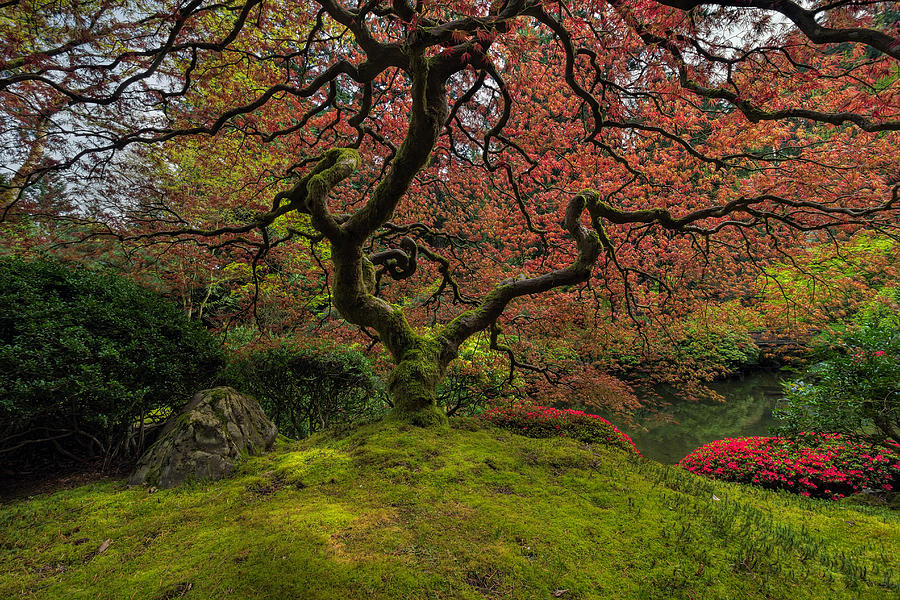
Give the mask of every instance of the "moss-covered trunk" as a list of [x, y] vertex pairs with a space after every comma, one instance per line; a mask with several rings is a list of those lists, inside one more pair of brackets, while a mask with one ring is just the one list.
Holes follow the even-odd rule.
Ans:
[[[331, 257], [334, 269], [331, 291], [335, 309], [349, 322], [374, 331], [396, 365], [388, 384], [394, 405], [392, 417], [423, 426], [446, 424], [446, 412], [437, 405], [436, 388], [460, 343], [445, 336], [419, 335], [408, 323], [401, 308], [377, 296], [375, 264], [363, 251], [373, 234], [387, 223], [417, 174], [424, 168], [448, 117], [446, 81], [457, 69], [456, 63], [441, 61], [441, 68], [434, 69], [432, 59], [426, 59], [423, 47], [412, 44], [404, 47], [407, 54], [391, 56], [390, 60], [408, 60], [404, 69], [411, 79], [409, 124], [406, 136], [398, 147], [388, 169], [362, 208], [349, 215], [334, 215], [329, 210], [327, 198], [331, 190], [358, 168], [361, 158], [355, 149], [337, 148], [328, 151], [312, 170], [289, 194], [290, 206], [310, 216], [312, 224], [331, 244]], [[411, 238], [404, 246], [406, 262], [403, 278], [409, 277], [415, 269], [415, 255], [418, 247]], [[398, 279], [393, 270], [387, 270], [388, 276]]]
[[433, 340], [426, 338], [418, 338], [414, 344], [404, 351], [390, 378], [389, 388], [393, 404], [392, 417], [408, 421], [416, 425], [429, 426], [445, 423], [447, 419], [445, 409], [437, 404], [436, 387], [444, 375], [445, 367], [440, 355], [440, 346]]

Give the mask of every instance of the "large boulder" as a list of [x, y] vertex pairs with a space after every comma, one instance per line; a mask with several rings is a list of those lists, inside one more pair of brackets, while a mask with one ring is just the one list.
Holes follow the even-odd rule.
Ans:
[[236, 463], [242, 455], [258, 454], [271, 448], [277, 433], [276, 427], [265, 415], [256, 400], [227, 387], [218, 387], [198, 392], [184, 408], [168, 420], [158, 439], [140, 459], [129, 481], [131, 485], [145, 484], [161, 488], [170, 488], [189, 480], [220, 479], [229, 475], [234, 471]]

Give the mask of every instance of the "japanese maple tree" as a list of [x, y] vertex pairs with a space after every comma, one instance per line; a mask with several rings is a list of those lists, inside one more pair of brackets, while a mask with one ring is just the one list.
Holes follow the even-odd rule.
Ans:
[[[888, 235], [896, 227], [900, 197], [900, 6], [897, 2], [756, 0], [686, 1], [417, 0], [317, 1], [294, 3], [279, 0], [43, 3], [12, 0], [0, 4], [0, 86], [4, 175], [2, 217], [6, 223], [41, 222], [44, 233], [69, 223], [68, 240], [111, 236], [141, 246], [194, 242], [219, 254], [244, 248], [254, 262], [271, 255], [288, 261], [293, 241], [305, 241], [315, 259], [327, 262], [328, 290], [336, 312], [385, 346], [395, 366], [389, 382], [396, 415], [420, 424], [443, 421], [434, 390], [466, 340], [484, 331], [493, 348], [507, 352], [514, 366], [524, 367], [501, 332], [543, 320], [557, 335], [600, 336], [607, 319], [645, 320], [652, 314], [675, 323], [705, 299], [733, 299], [768, 260], [783, 260], [804, 244], [841, 240], [866, 227]], [[53, 180], [69, 202], [48, 204], [36, 190]]]

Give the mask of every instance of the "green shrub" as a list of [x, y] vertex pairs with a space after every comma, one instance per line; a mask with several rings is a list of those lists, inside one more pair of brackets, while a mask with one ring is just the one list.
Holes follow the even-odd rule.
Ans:
[[862, 321], [821, 339], [816, 349], [818, 361], [806, 370], [800, 379], [785, 385], [785, 404], [775, 413], [782, 421], [781, 431], [792, 435], [803, 431], [836, 432], [878, 443], [889, 441], [900, 444], [900, 318], [896, 313], [886, 314], [876, 311], [867, 313]]
[[190, 322], [177, 307], [146, 289], [116, 275], [50, 261], [29, 262], [5, 256], [0, 259], [0, 438], [0, 458], [11, 460], [48, 452], [83, 457], [112, 454], [123, 448], [132, 428], [152, 413], [166, 413], [184, 403], [191, 393], [208, 385], [224, 362], [218, 343], [198, 324]]
[[685, 338], [676, 345], [663, 360], [664, 363], [677, 365], [677, 369], [697, 374], [700, 379], [709, 380], [732, 374], [758, 362], [759, 350], [748, 333], [741, 331], [730, 331], [724, 328], [713, 330], [700, 327], [690, 327], [686, 333]]
[[521, 383], [521, 381], [510, 383], [508, 366], [498, 360], [499, 354], [481, 347], [477, 342], [468, 342], [460, 348], [458, 358], [451, 363], [447, 369], [445, 376], [438, 385], [436, 392], [438, 402], [446, 408], [448, 416], [471, 416], [480, 414], [492, 403], [496, 403], [502, 400], [514, 400], [519, 398], [515, 383]]
[[302, 438], [333, 424], [354, 422], [378, 416], [386, 410], [383, 386], [373, 372], [369, 361], [358, 351], [344, 348], [325, 350], [302, 349], [281, 346], [250, 352], [230, 363], [225, 376], [230, 385], [254, 396], [260, 403], [267, 416], [277, 425], [280, 433], [289, 437]]

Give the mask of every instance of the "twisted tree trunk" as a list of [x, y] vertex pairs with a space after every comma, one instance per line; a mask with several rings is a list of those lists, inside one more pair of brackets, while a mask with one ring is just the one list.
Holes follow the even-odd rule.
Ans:
[[[326, 201], [328, 193], [359, 166], [360, 158], [355, 149], [336, 149], [329, 151], [286, 197], [289, 203], [279, 210], [297, 210], [311, 215], [312, 224], [331, 242], [334, 271], [332, 290], [334, 307], [348, 322], [376, 331], [380, 341], [390, 353], [395, 366], [388, 383], [393, 403], [392, 417], [423, 426], [446, 424], [446, 410], [437, 403], [436, 390], [450, 362], [456, 358], [460, 345], [470, 336], [491, 326], [513, 299], [587, 281], [602, 247], [610, 247], [599, 221], [604, 206], [594, 191], [581, 192], [569, 201], [564, 225], [575, 241], [579, 254], [571, 265], [539, 276], [502, 282], [473, 309], [460, 315], [445, 327], [426, 335], [417, 334], [407, 321], [401, 308], [376, 296], [376, 270], [372, 260], [363, 254], [363, 247], [368, 239], [389, 220], [417, 173], [425, 166], [448, 116], [446, 80], [459, 66], [446, 62], [426, 60], [423, 54], [411, 48], [405, 67], [412, 80], [412, 102], [407, 133], [387, 172], [363, 207], [348, 217], [339, 219], [329, 212]], [[404, 264], [381, 269], [396, 279], [410, 277], [415, 269], [416, 244], [410, 239], [403, 253], [396, 252], [396, 259], [405, 258]], [[586, 208], [591, 216], [593, 231], [581, 224], [581, 217]], [[378, 260], [394, 257], [393, 253], [389, 256], [377, 256]]]

